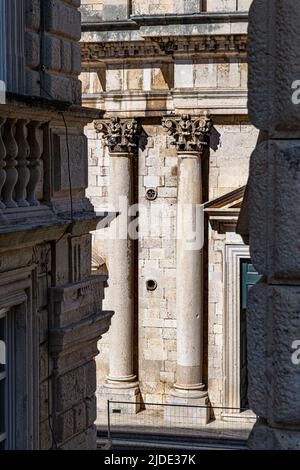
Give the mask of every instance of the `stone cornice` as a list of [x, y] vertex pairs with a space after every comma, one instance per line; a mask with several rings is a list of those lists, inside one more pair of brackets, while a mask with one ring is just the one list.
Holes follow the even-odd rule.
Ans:
[[142, 26], [153, 26], [175, 24], [186, 24], [219, 23], [224, 23], [228, 22], [232, 23], [241, 22], [248, 22], [248, 12], [204, 12], [197, 14], [176, 14], [150, 15], [131, 15], [130, 18], [124, 21], [103, 21], [100, 15], [86, 11], [82, 7], [82, 18], [83, 16], [82, 27], [82, 31], [117, 31], [121, 29], [137, 29]]
[[137, 146], [138, 132], [138, 122], [134, 119], [121, 120], [119, 117], [113, 117], [108, 121], [95, 121], [95, 128], [97, 133], [101, 133], [105, 144], [109, 149], [110, 153], [124, 153], [133, 154]]
[[174, 137], [174, 144], [176, 147], [178, 152], [197, 152], [202, 153], [204, 149], [208, 144], [208, 140], [213, 126], [211, 117], [207, 112], [201, 116], [192, 116], [187, 114], [179, 115], [172, 115], [164, 116], [162, 122], [163, 127], [167, 130], [169, 136]]
[[239, 34], [230, 34], [226, 35], [207, 35], [191, 37], [160, 36], [149, 38], [143, 41], [90, 42], [82, 42], [82, 61], [86, 63], [103, 61], [102, 62], [118, 60], [132, 60], [142, 58], [154, 58], [156, 61], [158, 57], [175, 56], [185, 55], [183, 56], [209, 54], [213, 56], [217, 54], [246, 54], [247, 46], [247, 35]]
[[221, 23], [228, 22], [232, 23], [239, 22], [248, 22], [248, 12], [200, 12], [202, 13], [183, 14], [179, 13], [158, 15], [131, 15], [130, 20], [135, 22], [139, 26], [175, 24], [182, 24], [215, 23]]

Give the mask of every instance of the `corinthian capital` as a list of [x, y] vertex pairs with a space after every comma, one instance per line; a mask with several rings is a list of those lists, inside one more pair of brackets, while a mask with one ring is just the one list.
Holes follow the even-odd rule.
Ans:
[[204, 149], [208, 144], [209, 137], [213, 126], [211, 116], [206, 113], [202, 116], [180, 115], [182, 116], [171, 115], [163, 117], [162, 125], [167, 130], [169, 135], [174, 137], [174, 143], [178, 151], [185, 152], [192, 151], [202, 153]]
[[109, 148], [110, 152], [115, 153], [133, 153], [137, 146], [138, 132], [138, 122], [134, 119], [128, 120], [124, 120], [124, 121], [117, 117], [112, 117], [109, 122], [101, 121], [95, 121], [95, 128], [97, 132], [102, 134], [105, 145]]

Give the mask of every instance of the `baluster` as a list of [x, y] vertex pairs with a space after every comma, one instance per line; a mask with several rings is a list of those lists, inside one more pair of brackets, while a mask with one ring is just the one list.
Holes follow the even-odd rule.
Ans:
[[14, 136], [16, 119], [14, 118], [9, 118], [6, 122], [4, 129], [3, 141], [6, 148], [6, 180], [4, 184], [3, 191], [3, 201], [7, 209], [8, 208], [14, 208], [18, 206], [13, 199], [13, 193], [16, 183], [18, 179], [18, 173], [16, 169], [16, 163], [17, 165], [16, 157], [18, 153], [18, 147]]
[[[2, 135], [2, 127], [6, 120], [6, 119], [0, 117], [0, 200], [2, 196], [2, 189], [6, 179], [6, 173], [5, 169], [6, 163], [5, 164], [6, 150], [3, 142]], [[0, 201], [0, 209], [4, 209], [5, 205]]]
[[41, 125], [40, 121], [32, 121], [28, 126], [28, 142], [30, 147], [29, 162], [30, 177], [29, 182], [27, 188], [27, 200], [31, 206], [39, 206], [40, 204], [36, 197], [36, 191], [40, 178], [40, 161], [42, 150], [38, 140], [37, 133]]
[[29, 162], [28, 159], [30, 150], [29, 145], [27, 141], [27, 130], [26, 125], [28, 122], [28, 120], [23, 119], [17, 122], [16, 139], [18, 147], [17, 165], [18, 177], [18, 181], [15, 189], [16, 197], [16, 201], [19, 207], [27, 207], [30, 205], [26, 200], [26, 190], [30, 177], [30, 172], [28, 166]]

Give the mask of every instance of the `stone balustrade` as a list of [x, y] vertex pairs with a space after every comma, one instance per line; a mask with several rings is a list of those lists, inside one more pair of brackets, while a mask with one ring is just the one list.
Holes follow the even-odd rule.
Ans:
[[0, 115], [0, 210], [20, 208], [40, 205], [37, 194], [37, 189], [42, 177], [41, 167], [42, 145], [40, 133], [44, 122], [21, 117], [21, 118]]

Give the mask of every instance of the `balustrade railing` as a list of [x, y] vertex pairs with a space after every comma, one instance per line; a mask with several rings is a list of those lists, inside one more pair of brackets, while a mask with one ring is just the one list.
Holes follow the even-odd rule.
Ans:
[[37, 206], [41, 205], [37, 197], [37, 190], [42, 176], [41, 167], [42, 146], [39, 137], [39, 133], [43, 122], [29, 119], [12, 117], [5, 118], [0, 116], [0, 210]]

